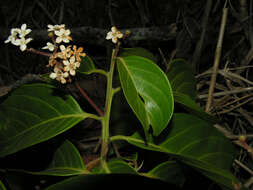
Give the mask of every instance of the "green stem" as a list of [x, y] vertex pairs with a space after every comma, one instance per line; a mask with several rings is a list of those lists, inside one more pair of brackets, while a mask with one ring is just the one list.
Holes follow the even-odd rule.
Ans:
[[112, 86], [114, 69], [116, 61], [117, 53], [118, 55], [119, 46], [120, 44], [118, 43], [115, 50], [113, 50], [111, 64], [109, 73], [107, 75], [107, 87], [106, 94], [105, 111], [104, 115], [102, 119], [102, 128], [101, 147], [101, 154], [100, 156], [101, 164], [104, 169], [107, 173], [110, 173], [110, 171], [107, 165], [106, 158], [108, 152], [109, 146], [109, 126], [110, 114], [113, 96], [115, 93], [119, 91], [119, 89], [118, 88], [114, 89]]
[[92, 73], [96, 73], [101, 74], [107, 77], [108, 75], [109, 74], [105, 71], [101, 69], [95, 69], [90, 72]]

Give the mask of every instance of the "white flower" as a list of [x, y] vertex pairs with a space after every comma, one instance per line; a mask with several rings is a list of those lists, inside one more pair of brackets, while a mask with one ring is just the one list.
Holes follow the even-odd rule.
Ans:
[[26, 24], [22, 24], [21, 28], [19, 32], [19, 37], [22, 38], [24, 37], [32, 31], [31, 29], [27, 29], [26, 30], [27, 26]]
[[119, 31], [117, 29], [114, 25], [111, 29], [111, 31], [107, 33], [106, 39], [108, 40], [112, 39], [113, 44], [114, 43], [117, 43], [118, 39], [123, 37], [123, 34]]
[[55, 80], [62, 82], [60, 83], [64, 84], [66, 83], [66, 79], [64, 78], [67, 78], [69, 76], [68, 72], [64, 72], [59, 68], [56, 66], [55, 65], [54, 72], [53, 72], [48, 76], [52, 79], [57, 79]]
[[67, 49], [64, 45], [60, 45], [60, 50], [62, 51], [57, 53], [57, 57], [61, 58], [62, 59], [66, 59], [70, 57], [71, 57], [71, 56], [73, 53], [72, 49], [71, 51], [71, 46], [67, 46]]
[[7, 40], [5, 40], [5, 43], [7, 43], [11, 42], [13, 45], [20, 46], [20, 50], [23, 51], [25, 51], [27, 47], [27, 44], [33, 39], [31, 38], [25, 39], [25, 36], [31, 32], [31, 29], [27, 29], [26, 27], [28, 26], [26, 24], [22, 24], [21, 28], [19, 29], [20, 28], [15, 28], [11, 29], [11, 35], [9, 36]]
[[14, 45], [18, 44], [17, 43], [16, 40], [18, 39], [17, 34], [21, 33], [20, 32], [20, 29], [16, 28], [12, 28], [14, 29], [11, 29], [11, 35], [7, 38], [9, 39], [5, 40], [5, 43], [9, 43], [10, 42]]
[[44, 49], [48, 49], [50, 51], [54, 51], [55, 47], [54, 44], [50, 43], [52, 42], [47, 42], [47, 46], [41, 48]]
[[66, 71], [70, 73], [70, 75], [74, 76], [76, 73], [76, 68], [80, 67], [80, 63], [78, 62], [76, 62], [75, 57], [76, 56], [72, 56], [69, 60], [64, 60], [63, 62], [64, 66], [65, 64], [64, 71]]
[[48, 32], [52, 31], [56, 31], [61, 29], [65, 29], [65, 24], [57, 25], [50, 25], [49, 23], [48, 28]]
[[56, 39], [56, 43], [61, 43], [62, 41], [66, 43], [69, 43], [70, 39], [71, 40], [73, 39], [69, 36], [71, 32], [70, 31], [69, 29], [66, 30], [62, 28], [59, 30], [55, 31], [55, 33], [58, 37]]
[[20, 50], [23, 51], [25, 51], [27, 47], [27, 44], [33, 39], [31, 38], [25, 39], [24, 37], [20, 39], [17, 39], [16, 41], [16, 45], [19, 46], [20, 46]]

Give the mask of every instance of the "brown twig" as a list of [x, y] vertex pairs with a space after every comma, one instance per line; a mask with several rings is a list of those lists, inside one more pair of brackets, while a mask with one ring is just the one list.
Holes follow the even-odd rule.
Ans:
[[99, 116], [103, 116], [104, 114], [93, 101], [93, 100], [89, 98], [89, 97], [86, 93], [80, 86], [78, 82], [76, 80], [75, 84], [78, 89], [82, 95], [89, 103], [96, 111], [99, 115]]
[[208, 95], [208, 99], [206, 105], [205, 110], [207, 113], [210, 109], [212, 104], [213, 95], [216, 82], [216, 78], [219, 65], [219, 63], [221, 55], [222, 46], [223, 38], [224, 35], [227, 18], [228, 12], [228, 8], [224, 8], [223, 11], [222, 19], [221, 24], [218, 41], [217, 44], [215, 55], [214, 65], [213, 67], [213, 71], [210, 84]]
[[41, 55], [49, 57], [53, 54], [49, 53], [43, 52], [42, 51], [36, 50], [32, 48], [28, 48], [30, 49], [27, 49], [27, 51], [32, 53]]

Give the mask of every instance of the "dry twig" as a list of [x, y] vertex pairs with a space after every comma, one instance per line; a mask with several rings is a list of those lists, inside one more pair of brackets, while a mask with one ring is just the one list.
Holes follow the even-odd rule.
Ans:
[[213, 69], [213, 73], [211, 79], [210, 87], [209, 88], [208, 99], [206, 104], [205, 111], [208, 112], [210, 110], [212, 102], [214, 89], [216, 81], [217, 71], [219, 66], [219, 62], [221, 54], [222, 45], [224, 33], [225, 31], [225, 27], [227, 19], [228, 12], [228, 8], [224, 8], [223, 11], [222, 19], [221, 24], [218, 41], [215, 54], [215, 57]]

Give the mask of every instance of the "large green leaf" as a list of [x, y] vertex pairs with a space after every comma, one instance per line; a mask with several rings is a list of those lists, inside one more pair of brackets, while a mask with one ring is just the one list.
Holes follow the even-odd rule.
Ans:
[[185, 181], [185, 177], [183, 173], [183, 171], [179, 164], [175, 161], [167, 161], [160, 164], [144, 175], [151, 178], [159, 179], [169, 183], [177, 185], [182, 187]]
[[170, 82], [173, 92], [175, 102], [178, 103], [183, 106], [186, 110], [203, 119], [211, 122], [215, 123], [219, 122], [217, 118], [203, 111], [203, 109], [195, 102], [196, 98], [197, 91], [196, 90], [196, 82], [193, 71], [190, 65], [182, 59], [176, 59], [174, 60], [173, 60], [167, 73], [167, 76]]
[[46, 170], [39, 172], [27, 172], [29, 173], [39, 175], [43, 175], [62, 176], [67, 176], [84, 174], [88, 173], [88, 172], [85, 167], [82, 159], [78, 151], [75, 147], [70, 141], [66, 140], [56, 151], [53, 157], [53, 158], [52, 162]]
[[149, 138], [149, 142], [147, 142], [140, 137], [137, 133], [130, 137], [122, 136], [117, 136], [110, 138], [113, 140], [121, 140], [125, 139], [130, 143], [139, 147], [150, 150], [155, 151], [163, 152], [174, 156], [183, 162], [195, 168], [219, 184], [228, 188], [232, 188], [232, 181], [236, 183], [239, 181], [231, 174], [230, 170], [235, 152], [234, 148], [231, 142], [227, 139], [209, 123], [199, 118], [192, 115], [186, 114], [174, 114], [174, 116], [171, 125], [171, 130], [165, 140], [161, 144], [156, 144], [153, 139]]
[[39, 83], [31, 84], [24, 85], [13, 92], [0, 106], [0, 157], [13, 153], [25, 148], [49, 139], [69, 129], [85, 118], [87, 118], [89, 114], [83, 112], [75, 100], [69, 95], [62, 96], [58, 90], [50, 85]]
[[187, 95], [193, 99], [194, 101], [196, 98], [197, 93], [196, 90], [196, 80], [194, 76], [193, 70], [189, 64], [182, 59], [176, 59], [171, 62], [169, 69], [167, 73], [167, 76], [170, 82], [173, 91], [182, 93], [183, 94]]
[[175, 186], [158, 180], [152, 179], [138, 175], [128, 174], [97, 174], [95, 175], [83, 175], [72, 177], [61, 182], [55, 184], [47, 188], [46, 190], [80, 190], [109, 189], [132, 189], [137, 187], [141, 187], [143, 189], [151, 188], [164, 189], [178, 190], [179, 188], [175, 187]]
[[159, 135], [167, 125], [172, 116], [174, 107], [174, 102], [172, 92], [169, 81], [166, 76], [161, 69], [150, 60], [142, 57], [136, 56], [130, 56], [126, 57], [121, 57], [117, 58], [117, 66], [123, 91], [128, 103], [135, 114], [140, 121], [143, 127], [146, 135], [149, 129], [149, 125], [151, 125], [155, 136]]
[[0, 190], [6, 190], [6, 189], [3, 183], [2, 182], [1, 180], [0, 183]]
[[144, 57], [153, 61], [154, 62], [158, 61], [157, 60], [156, 58], [152, 53], [145, 49], [140, 47], [135, 47], [137, 48], [124, 48], [119, 52], [119, 56], [121, 57], [130, 56], [137, 56]]

